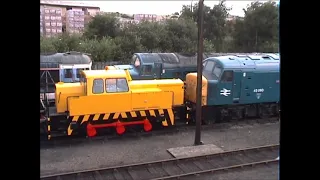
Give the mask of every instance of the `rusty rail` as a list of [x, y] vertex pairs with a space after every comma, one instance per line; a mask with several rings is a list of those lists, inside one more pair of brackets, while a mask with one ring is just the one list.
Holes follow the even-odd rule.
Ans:
[[138, 180], [149, 179], [147, 180], [174, 179], [195, 175], [226, 170], [238, 169], [239, 168], [251, 166], [260, 165], [271, 163], [276, 163], [279, 161], [277, 158], [279, 154], [279, 143], [274, 145], [262, 146], [218, 153], [214, 154], [190, 157], [163, 160], [144, 163], [140, 163], [128, 165], [111, 167], [67, 173], [57, 174], [39, 177], [43, 180], [47, 180], [84, 179], [106, 179], [110, 180], [114, 179], [117, 180], [121, 179], [132, 180]]

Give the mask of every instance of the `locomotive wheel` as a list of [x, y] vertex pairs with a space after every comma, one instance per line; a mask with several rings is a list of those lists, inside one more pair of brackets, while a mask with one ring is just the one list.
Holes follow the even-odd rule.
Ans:
[[[191, 122], [189, 122], [189, 125], [196, 125], [196, 120], [197, 122], [196, 115], [196, 111], [193, 111], [191, 114]], [[203, 115], [202, 117], [202, 121], [201, 124], [204, 125], [209, 124], [203, 119]]]
[[272, 113], [273, 115], [278, 116], [280, 112], [279, 107], [280, 106], [273, 106], [272, 109]]
[[260, 106], [260, 108], [258, 105], [257, 109], [258, 113], [257, 113], [259, 118], [262, 119], [266, 119], [270, 117], [270, 116], [266, 111], [264, 107]]
[[152, 129], [158, 129], [163, 128], [162, 124], [162, 120], [158, 118], [154, 117], [156, 116], [151, 116], [149, 120], [152, 126]]
[[47, 128], [46, 123], [40, 123], [40, 140], [44, 141], [42, 140], [47, 141], [48, 139], [47, 132]]
[[244, 120], [244, 114], [242, 109], [240, 110], [238, 110], [236, 114], [237, 114], [237, 120], [242, 121], [240, 120]]
[[222, 119], [222, 115], [221, 110], [217, 109], [215, 112], [213, 119], [213, 123], [221, 123]]
[[45, 134], [46, 136], [47, 132], [47, 127], [46, 123], [40, 123], [40, 134]]

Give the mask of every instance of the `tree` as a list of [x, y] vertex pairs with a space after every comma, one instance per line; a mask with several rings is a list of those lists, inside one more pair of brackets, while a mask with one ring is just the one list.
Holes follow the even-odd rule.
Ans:
[[173, 20], [170, 19], [166, 21], [167, 38], [168, 36], [167, 40], [172, 44], [172, 47], [171, 51], [174, 52], [182, 52], [186, 53], [190, 52], [194, 52], [196, 51], [197, 43], [197, 28], [195, 23], [191, 20], [187, 19]]
[[[198, 6], [196, 3], [191, 10], [191, 6], [183, 6], [179, 18], [175, 19], [171, 19], [161, 22], [142, 22], [138, 24], [127, 24], [121, 27], [118, 18], [121, 14], [105, 14], [94, 16], [86, 28], [84, 35], [63, 34], [57, 37], [46, 38], [40, 37], [40, 48], [41, 52], [48, 53], [72, 51], [77, 51], [89, 53], [94, 61], [121, 61], [127, 63], [127, 60], [131, 58], [132, 54], [138, 52], [174, 52], [192, 54], [196, 53], [197, 49], [198, 31], [197, 26]], [[278, 31], [279, 27], [278, 18], [278, 7], [272, 2], [265, 3], [255, 2], [248, 6], [245, 10], [245, 18], [238, 18], [233, 21], [227, 21], [228, 11], [230, 10], [225, 5], [224, 1], [220, 1], [220, 3], [212, 7], [204, 6], [204, 52], [278, 52]]]
[[101, 39], [104, 37], [109, 36], [113, 38], [117, 36], [120, 29], [120, 24], [118, 18], [116, 18], [116, 15], [112, 14], [99, 14], [92, 18], [92, 19], [88, 24], [88, 26], [85, 31], [84, 36], [88, 38], [92, 39], [96, 38]]
[[114, 60], [119, 61], [125, 61], [129, 59], [132, 55], [133, 53], [138, 52], [145, 51], [142, 49], [144, 49], [142, 45], [141, 44], [141, 39], [137, 34], [137, 25], [133, 24], [128, 26], [127, 26], [121, 30], [121, 35], [118, 36], [114, 38], [114, 41], [117, 47], [118, 47], [116, 53], [115, 51], [115, 56]]
[[204, 26], [206, 30], [204, 33], [205, 37], [213, 41], [213, 43], [215, 47], [218, 52], [222, 52], [225, 51], [224, 42], [225, 39], [227, 35], [227, 28], [226, 24], [227, 22], [228, 12], [230, 9], [226, 7], [225, 2], [225, 0], [219, 2], [219, 4], [214, 6], [209, 12], [209, 16], [206, 16], [206, 22]]
[[140, 41], [142, 46], [144, 46], [147, 51], [147, 52], [151, 52], [156, 49], [159, 48], [160, 36], [161, 33], [166, 33], [164, 27], [163, 29], [163, 25], [158, 24], [160, 23], [154, 22], [145, 21], [141, 23], [140, 22], [139, 26], [136, 26], [137, 30], [136, 33], [141, 39]]
[[[228, 10], [229, 12], [230, 8], [227, 8], [225, 4], [225, 0], [221, 0], [218, 5], [216, 5], [212, 8], [209, 7], [205, 5], [203, 9], [204, 13], [203, 19], [204, 23], [203, 25], [204, 31], [204, 35], [203, 33], [204, 38], [205, 38], [213, 42], [215, 46], [217, 51], [223, 51], [224, 48], [223, 43], [224, 45], [224, 40], [227, 35], [226, 26], [226, 19], [228, 15]], [[182, 7], [180, 19], [191, 19], [195, 22], [198, 22], [198, 5], [196, 2], [192, 8], [192, 10], [190, 5], [185, 6], [185, 5]]]
[[259, 52], [263, 51], [278, 52], [278, 37], [279, 25], [278, 8], [275, 2], [270, 1], [265, 3], [258, 2], [254, 2], [244, 10], [245, 16], [243, 21], [239, 20], [236, 23], [235, 28], [233, 32], [233, 36], [235, 47], [242, 51], [247, 52], [253, 52], [251, 51]]
[[190, 19], [195, 21], [194, 17], [195, 15], [192, 10], [190, 5], [183, 5], [180, 15], [180, 18], [183, 19]]
[[55, 47], [53, 43], [53, 39], [49, 39], [42, 37], [40, 37], [40, 52], [43, 53], [54, 53], [58, 52]]

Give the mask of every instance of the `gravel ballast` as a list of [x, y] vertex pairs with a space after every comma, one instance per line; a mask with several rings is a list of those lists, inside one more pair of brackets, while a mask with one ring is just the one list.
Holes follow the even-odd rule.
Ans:
[[[40, 149], [40, 155], [41, 161], [40, 165], [41, 175], [84, 170], [89, 169], [135, 163], [157, 160], [172, 158], [172, 157], [167, 151], [168, 148], [187, 146], [193, 145], [195, 132], [192, 129], [174, 134], [160, 135], [156, 136], [132, 138], [112, 140], [103, 140], [83, 143], [66, 147], [59, 147]], [[237, 126], [233, 126], [227, 129], [207, 129], [202, 131], [202, 141], [206, 144], [213, 144], [226, 151], [256, 146], [260, 146], [279, 143], [279, 123], [268, 123], [266, 124], [258, 124]], [[278, 168], [269, 168], [273, 171]], [[249, 171], [254, 175], [256, 173]], [[257, 178], [249, 178], [253, 179]]]

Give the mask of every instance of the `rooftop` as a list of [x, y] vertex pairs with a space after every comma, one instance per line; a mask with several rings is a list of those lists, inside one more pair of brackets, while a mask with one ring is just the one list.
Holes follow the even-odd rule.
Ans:
[[67, 6], [82, 7], [99, 8], [100, 10], [100, 7], [96, 5], [82, 2], [80, 1], [60, 1], [44, 0], [40, 0], [40, 5], [50, 5], [63, 6]]

